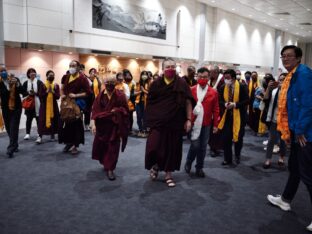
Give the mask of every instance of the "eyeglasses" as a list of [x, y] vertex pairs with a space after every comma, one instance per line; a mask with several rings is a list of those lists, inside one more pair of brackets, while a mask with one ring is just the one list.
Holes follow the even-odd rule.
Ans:
[[280, 58], [282, 59], [291, 58], [297, 57], [294, 55], [284, 54], [286, 55], [282, 55]]
[[199, 75], [197, 75], [197, 78], [207, 78], [205, 79], [209, 78], [209, 76]]

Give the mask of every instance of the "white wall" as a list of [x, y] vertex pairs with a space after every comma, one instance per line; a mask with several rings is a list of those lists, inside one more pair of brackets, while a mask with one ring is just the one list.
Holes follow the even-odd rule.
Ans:
[[[3, 0], [4, 14], [4, 41], [27, 42], [81, 48], [130, 53], [135, 54], [165, 56], [197, 60], [199, 49], [205, 50], [205, 60], [228, 63], [235, 63], [256, 66], [273, 67], [275, 29], [269, 27], [246, 18], [215, 8], [207, 6], [206, 39], [205, 48], [199, 48], [199, 23], [200, 3], [194, 0], [128, 0], [131, 4], [150, 9], [164, 12], [167, 20], [167, 39], [163, 40], [92, 28], [92, 0]], [[177, 15], [180, 9], [180, 30], [177, 38]], [[284, 41], [295, 40], [295, 36], [284, 33]], [[68, 33], [71, 28], [74, 33]], [[113, 0], [117, 3], [122, 0]], [[179, 50], [176, 45], [180, 45]]]
[[51, 1], [47, 0], [4, 0], [4, 37], [5, 41], [26, 42], [64, 46], [71, 46], [69, 39], [68, 29], [72, 27], [72, 0], [55, 0]]
[[231, 63], [251, 65], [266, 66], [270, 67], [273, 66], [274, 46], [275, 29], [269, 27], [246, 18], [221, 10], [221, 9], [212, 8], [207, 11], [208, 19], [208, 30], [213, 32], [211, 37], [207, 39], [206, 58], [207, 61], [213, 61]]

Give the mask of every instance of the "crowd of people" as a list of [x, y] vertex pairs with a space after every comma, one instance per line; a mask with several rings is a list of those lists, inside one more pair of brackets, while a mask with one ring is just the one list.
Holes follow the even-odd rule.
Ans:
[[[199, 177], [205, 177], [204, 161], [208, 144], [213, 157], [224, 154], [222, 165], [227, 166], [240, 163], [246, 125], [250, 128], [255, 135], [262, 136], [268, 131], [269, 135], [263, 166], [264, 170], [271, 167], [273, 150], [278, 145], [280, 153], [277, 165], [284, 167], [288, 145], [291, 151], [288, 162], [289, 177], [282, 196], [267, 195], [268, 201], [286, 211], [288, 211], [301, 180], [307, 187], [312, 202], [312, 92], [312, 70], [301, 63], [302, 50], [295, 46], [285, 46], [281, 52], [281, 58], [287, 73], [281, 73], [276, 81], [269, 72], [260, 80], [256, 71], [246, 71], [243, 77], [240, 70], [228, 69], [222, 72], [217, 65], [210, 70], [205, 67], [197, 69], [193, 66], [188, 66], [187, 75], [181, 77], [177, 76], [175, 60], [165, 58], [161, 75], [145, 71], [141, 72], [138, 82], [134, 80], [130, 71], [126, 69], [114, 75], [109, 75], [103, 79], [99, 78], [96, 68], [90, 69], [87, 76], [84, 71], [84, 66], [77, 61], [71, 61], [69, 69], [62, 78], [60, 86], [54, 82], [55, 75], [52, 70], [47, 71], [45, 83], [36, 78], [37, 74], [34, 68], [27, 69], [27, 80], [22, 84], [19, 79], [7, 71], [5, 67], [0, 68], [0, 92], [2, 113], [6, 130], [10, 140], [7, 149], [7, 156], [11, 159], [18, 150], [18, 137], [20, 120], [23, 108], [26, 116], [26, 134], [23, 140], [29, 140], [33, 118], [37, 124], [37, 144], [41, 144], [44, 135], [49, 135], [52, 141], [58, 133], [58, 142], [65, 145], [63, 151], [76, 155], [80, 144], [84, 144], [84, 135], [86, 130], [90, 130], [95, 134], [92, 150], [92, 159], [97, 160], [103, 166], [109, 180], [115, 180], [115, 170], [120, 150], [125, 151], [128, 136], [146, 137], [145, 166], [152, 180], [157, 180], [161, 171], [165, 172], [165, 181], [168, 187], [175, 187], [173, 172], [181, 169], [183, 136], [187, 136], [190, 141], [190, 145], [184, 166], [185, 173], [191, 173], [193, 163], [196, 158], [195, 175]], [[136, 112], [138, 131], [133, 130], [134, 112]], [[306, 228], [312, 231], [312, 223]], [[58, 105], [57, 99], [61, 99], [61, 106]], [[234, 158], [232, 147], [234, 145]]]

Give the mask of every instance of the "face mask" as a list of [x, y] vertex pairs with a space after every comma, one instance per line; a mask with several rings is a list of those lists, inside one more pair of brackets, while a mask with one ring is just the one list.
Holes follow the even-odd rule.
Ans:
[[70, 67], [69, 69], [69, 73], [72, 75], [76, 73], [76, 68]]
[[6, 80], [8, 76], [8, 73], [6, 71], [2, 71], [1, 74], [1, 78], [4, 80]]
[[164, 71], [164, 75], [165, 77], [170, 79], [174, 78], [176, 74], [176, 70], [174, 69], [168, 69]]
[[208, 79], [205, 79], [202, 78], [198, 79], [198, 84], [203, 87], [207, 85], [208, 81]]
[[54, 76], [50, 76], [46, 79], [48, 79], [48, 81], [53, 82], [54, 80]]
[[115, 88], [115, 84], [105, 84], [106, 90], [109, 92], [113, 92], [113, 91]]
[[229, 86], [232, 84], [232, 80], [225, 79], [225, 84]]
[[245, 78], [248, 82], [250, 80], [250, 76], [245, 76]]
[[148, 76], [146, 75], [142, 75], [142, 79], [143, 81], [147, 80]]
[[129, 82], [133, 79], [130, 77], [126, 77], [125, 80], [127, 82]]
[[241, 75], [237, 75], [236, 78], [238, 80], [242, 79], [241, 78]]

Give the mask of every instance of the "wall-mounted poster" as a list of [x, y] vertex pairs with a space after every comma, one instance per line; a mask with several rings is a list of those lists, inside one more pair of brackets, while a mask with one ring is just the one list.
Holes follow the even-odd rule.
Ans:
[[108, 30], [131, 34], [150, 37], [161, 39], [166, 39], [166, 22], [165, 17], [163, 12], [159, 12], [154, 10], [147, 9], [139, 6], [130, 4], [130, 1], [124, 0], [115, 1], [113, 0], [92, 0], [92, 18], [93, 28]]

